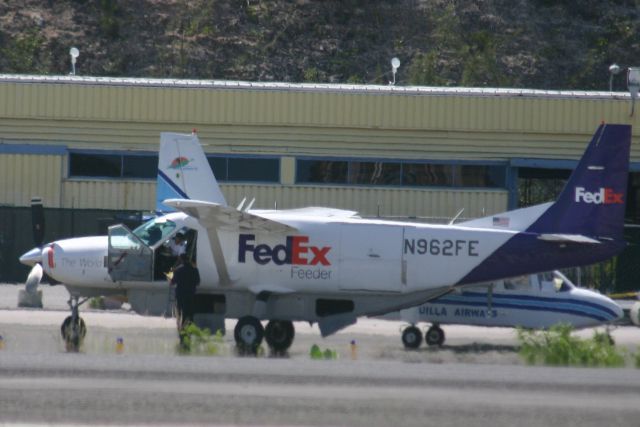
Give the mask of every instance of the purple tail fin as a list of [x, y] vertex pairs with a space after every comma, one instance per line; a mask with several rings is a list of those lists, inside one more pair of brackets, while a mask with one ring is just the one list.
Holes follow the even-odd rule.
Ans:
[[587, 236], [622, 239], [626, 199], [631, 136], [631, 125], [602, 124], [597, 130], [583, 156], [557, 200], [527, 231], [541, 233], [579, 234]]

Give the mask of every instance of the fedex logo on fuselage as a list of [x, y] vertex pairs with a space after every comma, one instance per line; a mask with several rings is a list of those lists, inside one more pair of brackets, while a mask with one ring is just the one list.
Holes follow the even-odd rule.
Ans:
[[623, 204], [624, 202], [622, 193], [616, 193], [612, 188], [601, 188], [596, 192], [592, 192], [586, 191], [584, 187], [575, 187], [575, 202], [582, 202], [590, 204]]
[[238, 262], [246, 263], [247, 253], [251, 254], [255, 262], [261, 265], [265, 265], [271, 262], [277, 265], [283, 265], [287, 264], [298, 265], [315, 265], [330, 266], [327, 256], [332, 247], [320, 247], [308, 245], [309, 240], [309, 236], [286, 236], [286, 244], [279, 244], [272, 247], [266, 244], [255, 245], [255, 235], [251, 234], [239, 234], [239, 241]]

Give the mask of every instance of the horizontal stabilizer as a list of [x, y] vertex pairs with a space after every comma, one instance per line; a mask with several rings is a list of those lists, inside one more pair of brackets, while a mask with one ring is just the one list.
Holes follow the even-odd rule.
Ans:
[[214, 203], [195, 200], [177, 199], [167, 199], [163, 203], [187, 214], [197, 219], [204, 226], [208, 228], [212, 227], [273, 232], [295, 232], [297, 229], [286, 224], [256, 215], [252, 213], [241, 211], [235, 208]]
[[585, 244], [600, 244], [601, 242], [597, 240], [583, 235], [571, 234], [542, 234], [538, 236], [538, 239], [545, 241], [554, 242], [578, 243]]

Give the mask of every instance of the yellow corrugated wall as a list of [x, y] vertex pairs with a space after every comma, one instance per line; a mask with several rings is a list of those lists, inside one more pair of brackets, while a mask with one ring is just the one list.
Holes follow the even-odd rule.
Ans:
[[[284, 126], [305, 127], [432, 130], [490, 132], [525, 132], [565, 134], [570, 133], [579, 134], [590, 133], [600, 121], [639, 124], [638, 116], [629, 117], [630, 104], [628, 99], [575, 97], [531, 96], [510, 96], [470, 95], [461, 90], [459, 94], [444, 95], [334, 91], [323, 91], [202, 88], [154, 87], [80, 84], [0, 82], [0, 118], [54, 119], [117, 122], [217, 124]], [[640, 135], [636, 129], [633, 134]]]
[[[366, 216], [405, 216], [450, 218], [461, 208], [465, 209], [463, 216], [471, 218], [503, 211], [507, 208], [507, 191], [457, 190], [426, 190], [395, 188], [331, 186], [290, 186], [247, 184], [221, 184], [222, 190], [229, 204], [235, 206], [245, 197], [247, 202], [256, 197], [255, 209], [271, 209], [277, 205], [278, 209], [285, 209], [309, 206], [326, 206], [345, 209], [355, 210]], [[153, 210], [155, 206], [155, 182], [133, 181], [116, 182], [101, 181], [68, 180], [63, 183], [65, 207], [111, 209], [149, 210]]]
[[[283, 208], [314, 204], [356, 209], [367, 215], [376, 215], [379, 206], [382, 215], [451, 216], [461, 207], [466, 207], [464, 216], [471, 217], [506, 209], [506, 191], [290, 186], [295, 172], [293, 157], [307, 156], [423, 160], [503, 160], [513, 157], [578, 159], [599, 121], [633, 124], [632, 160], [640, 162], [640, 118], [629, 117], [630, 103], [619, 95], [575, 96], [566, 93], [544, 96], [470, 94], [461, 89], [459, 94], [425, 94], [366, 91], [280, 89], [248, 88], [192, 88], [143, 86], [130, 79], [126, 85], [89, 84], [71, 81], [28, 83], [0, 79], [0, 143], [13, 141], [81, 148], [157, 151], [160, 131], [188, 132], [195, 126], [208, 153], [263, 154], [286, 157], [283, 186], [224, 185], [230, 201], [237, 201], [255, 192], [260, 207], [270, 207], [277, 198]], [[26, 205], [32, 195], [42, 195], [49, 206], [121, 209], [152, 209], [154, 182], [65, 180], [62, 156], [9, 155], [0, 153], [0, 203]]]
[[245, 197], [249, 200], [256, 198], [255, 208], [272, 209], [276, 202], [279, 209], [297, 208], [308, 206], [327, 206], [357, 211], [366, 216], [395, 216], [404, 217], [408, 216], [425, 217], [452, 218], [461, 207], [465, 209], [463, 216], [472, 218], [504, 211], [507, 207], [507, 192], [498, 190], [491, 191], [464, 189], [431, 189], [427, 190], [399, 188], [330, 186], [277, 186], [241, 184], [223, 184], [221, 186], [229, 204], [234, 205], [240, 202]]
[[15, 206], [28, 206], [32, 197], [36, 196], [41, 197], [47, 206], [60, 207], [62, 172], [63, 157], [58, 155], [16, 154], [0, 154], [0, 204]]
[[155, 181], [133, 181], [87, 180], [67, 180], [62, 184], [64, 191], [64, 198], [63, 203], [65, 207], [108, 209], [135, 210], [153, 210], [155, 207], [155, 189], [156, 185]]

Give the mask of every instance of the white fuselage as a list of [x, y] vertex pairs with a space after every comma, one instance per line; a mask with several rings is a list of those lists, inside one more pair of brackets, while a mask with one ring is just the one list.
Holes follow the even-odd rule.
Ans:
[[[318, 299], [327, 298], [331, 301], [347, 299], [354, 304], [348, 311], [354, 315], [374, 315], [417, 305], [447, 292], [517, 232], [510, 230], [432, 225], [363, 219], [355, 217], [335, 217], [300, 215], [283, 211], [261, 212], [264, 217], [297, 229], [290, 233], [235, 229], [221, 225], [213, 236], [196, 219], [183, 213], [173, 213], [161, 218], [175, 223], [174, 231], [148, 247], [135, 237], [122, 236], [114, 237], [110, 245], [124, 247], [129, 259], [146, 252], [151, 257], [176, 231], [186, 228], [197, 232], [197, 264], [201, 275], [200, 294], [224, 295], [226, 300], [225, 316], [237, 317], [251, 313], [257, 296], [266, 293], [270, 297], [267, 309], [256, 317], [314, 321], [326, 315], [317, 305]], [[128, 260], [127, 268], [132, 277], [116, 276], [108, 268], [109, 260], [116, 266], [124, 255], [111, 252], [107, 235], [63, 240], [47, 245], [42, 252], [42, 262], [45, 272], [56, 280], [63, 283], [75, 294], [88, 295], [121, 293], [132, 296], [141, 291], [159, 294], [156, 299], [163, 308], [150, 307], [150, 302], [135, 311], [152, 313], [165, 311], [168, 288], [166, 281], [149, 271], [152, 260], [147, 263]], [[218, 241], [222, 256], [216, 254], [213, 239]], [[503, 277], [504, 273], [495, 270], [495, 280]]]
[[[198, 266], [202, 280], [201, 291], [220, 288], [245, 289], [271, 288], [299, 292], [326, 292], [403, 293], [452, 286], [514, 233], [461, 229], [439, 226], [354, 219], [340, 219], [328, 222], [326, 218], [312, 218], [296, 219], [281, 215], [278, 219], [297, 228], [299, 232], [291, 235], [221, 230], [219, 234], [231, 282], [227, 287], [221, 283], [206, 231], [193, 219], [177, 212], [169, 215], [179, 226], [186, 226], [198, 232]], [[43, 252], [43, 266], [48, 275], [65, 284], [98, 287], [113, 285], [107, 267], [108, 239], [105, 235], [62, 240], [50, 244]], [[117, 283], [122, 286], [145, 287], [154, 284], [134, 282]], [[53, 264], [49, 260], [49, 251], [53, 251]]]
[[[575, 287], [567, 278], [556, 272], [532, 275], [496, 281], [491, 284], [481, 284], [469, 286], [415, 307], [381, 316], [389, 320], [403, 320], [412, 324], [423, 322], [435, 324], [456, 324], [484, 326], [521, 327], [534, 329], [547, 328], [560, 323], [569, 324], [576, 328], [590, 327], [615, 321], [622, 317], [623, 313], [619, 305], [609, 298], [594, 291]], [[554, 277], [553, 281], [545, 280], [550, 277]]]

